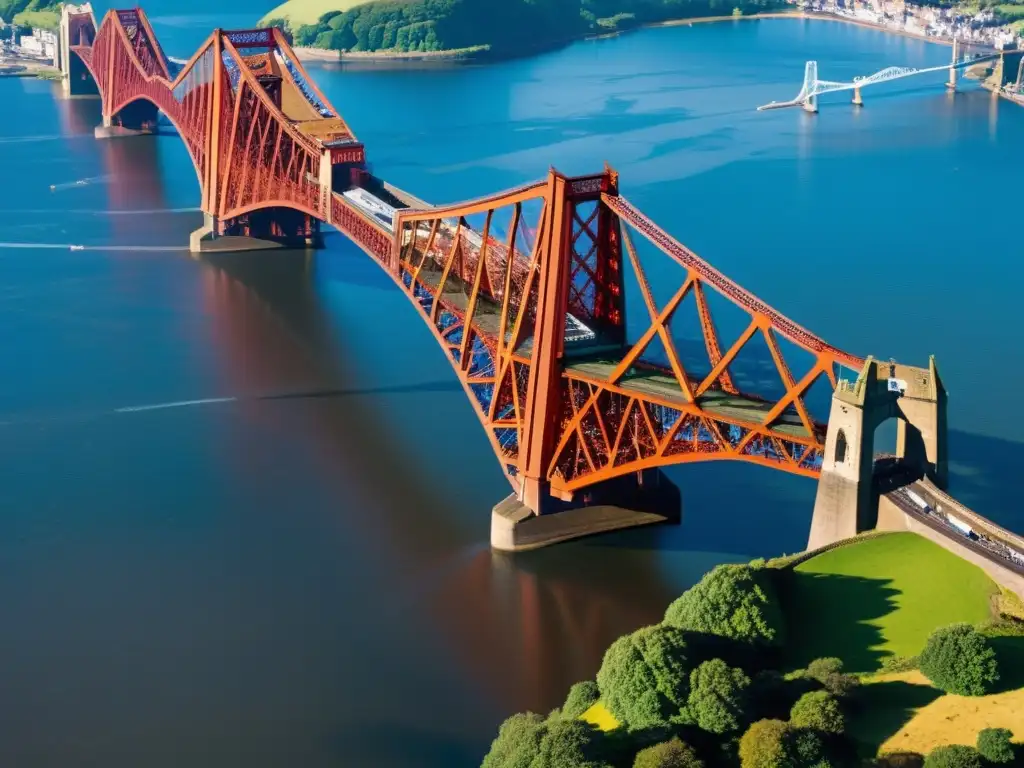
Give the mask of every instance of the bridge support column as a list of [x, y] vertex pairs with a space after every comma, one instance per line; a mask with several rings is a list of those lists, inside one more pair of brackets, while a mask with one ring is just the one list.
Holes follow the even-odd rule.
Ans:
[[580, 500], [573, 504], [552, 499], [546, 506], [546, 513], [538, 515], [513, 493], [493, 508], [491, 523], [491, 547], [503, 551], [526, 551], [586, 536], [657, 523], [678, 522], [681, 516], [681, 499], [679, 489], [657, 468], [611, 480], [579, 492]]
[[869, 357], [855, 382], [841, 380], [833, 395], [821, 473], [819, 480], [807, 549], [814, 549], [874, 528], [877, 520], [878, 497], [874, 482], [874, 432], [878, 425], [890, 418], [898, 418], [897, 456], [933, 479], [943, 488], [947, 475], [946, 444], [946, 395], [932, 357], [928, 369], [876, 361]]
[[853, 93], [852, 104], [856, 106], [863, 106], [863, 101], [860, 87], [854, 87]]
[[817, 97], [815, 96], [809, 96], [803, 101], [801, 105], [804, 111], [813, 114], [818, 112]]
[[221, 220], [204, 211], [204, 224], [190, 235], [190, 252], [195, 253], [222, 253], [282, 249], [318, 249], [323, 247], [323, 238], [320, 228], [320, 221], [306, 214], [291, 209], [271, 208], [258, 210], [232, 220]]

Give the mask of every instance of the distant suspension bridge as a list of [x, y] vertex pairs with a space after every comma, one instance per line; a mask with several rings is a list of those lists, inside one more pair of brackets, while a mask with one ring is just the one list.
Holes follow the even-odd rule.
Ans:
[[868, 76], [856, 77], [851, 82], [841, 82], [822, 80], [818, 79], [818, 64], [815, 60], [806, 62], [804, 80], [800, 91], [791, 101], [775, 102], [758, 107], [758, 111], [795, 107], [800, 107], [809, 112], [818, 112], [817, 99], [819, 95], [833, 92], [853, 90], [853, 105], [863, 105], [861, 90], [866, 87], [903, 78], [948, 70], [950, 79], [946, 84], [947, 88], [955, 91], [958, 71], [975, 65], [998, 60], [1008, 52], [998, 52], [972, 56], [968, 55], [959, 56], [959, 43], [954, 40], [951, 64], [924, 68], [901, 67], [895, 66], [886, 68]]

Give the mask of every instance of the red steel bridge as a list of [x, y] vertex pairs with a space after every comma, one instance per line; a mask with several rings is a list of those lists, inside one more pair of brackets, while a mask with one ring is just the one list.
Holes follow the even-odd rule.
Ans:
[[[104, 124], [96, 134], [110, 136], [152, 131], [161, 112], [183, 139], [199, 180], [206, 225], [193, 240], [194, 250], [232, 249], [255, 241], [316, 238], [322, 222], [337, 228], [379, 264], [411, 301], [449, 359], [521, 504], [540, 514], [552, 499], [570, 502], [609, 480], [675, 464], [732, 458], [814, 478], [821, 474], [827, 424], [811, 415], [805, 396], [819, 379], [835, 389], [839, 366], [860, 370], [865, 360], [832, 346], [741, 287], [663, 230], [619, 193], [618, 176], [610, 167], [592, 176], [568, 177], [552, 169], [545, 180], [456, 204], [431, 207], [369, 173], [363, 147], [341, 115], [316, 86], [279, 30], [214, 31], [184, 65], [166, 57], [142, 9], [112, 10], [97, 24], [89, 6], [65, 6], [61, 30], [61, 66], [70, 92], [99, 94]], [[782, 389], [771, 397], [735, 374], [736, 357], [752, 342], [766, 348]], [[723, 345], [712, 311], [712, 299], [738, 308], [744, 318], [740, 335]], [[696, 364], [672, 332], [672, 322], [687, 304], [700, 325], [694, 336], [700, 359]], [[665, 283], [648, 279], [638, 252], [645, 249], [672, 264], [680, 278], [661, 299]], [[638, 285], [643, 304], [629, 307], [638, 339], [627, 339], [626, 282]], [[782, 345], [803, 349], [804, 368], [792, 371]]]

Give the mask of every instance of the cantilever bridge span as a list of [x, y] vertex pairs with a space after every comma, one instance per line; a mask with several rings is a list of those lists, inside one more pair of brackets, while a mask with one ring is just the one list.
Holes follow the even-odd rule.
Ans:
[[[860, 370], [866, 361], [831, 345], [746, 291], [655, 224], [618, 192], [618, 175], [609, 168], [591, 176], [569, 177], [552, 170], [544, 180], [458, 204], [434, 207], [416, 199], [369, 173], [363, 144], [308, 75], [279, 30], [214, 31], [184, 65], [167, 58], [141, 8], [108, 11], [98, 26], [89, 6], [65, 6], [61, 26], [61, 62], [68, 91], [100, 95], [103, 119], [97, 136], [123, 136], [152, 131], [159, 110], [174, 124], [187, 148], [202, 190], [203, 229], [193, 235], [192, 250], [231, 250], [271, 241], [317, 240], [321, 222], [335, 226], [378, 263], [410, 299], [448, 357], [522, 508], [537, 514], [596, 493], [607, 483], [673, 464], [723, 459], [739, 460], [816, 478], [822, 471], [829, 425], [813, 416], [804, 400], [819, 379], [835, 389], [840, 366]], [[752, 341], [764, 344], [782, 392], [770, 396], [734, 373], [737, 357]], [[681, 279], [670, 296], [648, 279], [638, 253], [644, 246], [675, 265]], [[711, 312], [714, 293], [742, 311], [744, 330], [725, 347]], [[686, 303], [698, 321], [699, 362], [683, 353], [671, 325]], [[629, 308], [644, 330], [635, 341], [627, 338], [626, 283], [638, 286], [642, 305]], [[804, 366], [793, 375], [781, 343], [803, 350]]]

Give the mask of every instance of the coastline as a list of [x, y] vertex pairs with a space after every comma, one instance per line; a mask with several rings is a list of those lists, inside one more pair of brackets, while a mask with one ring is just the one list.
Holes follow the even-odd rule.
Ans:
[[[622, 29], [590, 34], [583, 37], [566, 40], [550, 47], [552, 49], [579, 40], [589, 40], [609, 38], [646, 28], [689, 26], [697, 24], [719, 23], [771, 19], [795, 19], [828, 21], [849, 24], [946, 46], [952, 45], [952, 40], [915, 33], [864, 20], [831, 14], [802, 11], [777, 11], [738, 16], [712, 16], [672, 19], [635, 25]], [[398, 52], [392, 51], [348, 52], [306, 47], [294, 47], [296, 54], [301, 61], [312, 62], [382, 64], [422, 66], [427, 63], [475, 63], [485, 59], [496, 59], [490, 52], [490, 46], [483, 45], [462, 49], [428, 52]], [[549, 49], [547, 47], [527, 54], [532, 55]]]
[[738, 21], [768, 19], [795, 19], [828, 21], [849, 24], [878, 30], [891, 34], [923, 40], [929, 42], [947, 46], [951, 46], [953, 41], [943, 38], [919, 34], [860, 19], [855, 19], [832, 14], [801, 11], [775, 12], [761, 13], [742, 16], [719, 16], [669, 20], [647, 24], [636, 28], [649, 27], [685, 26], [701, 23], [719, 23], [729, 21]]

